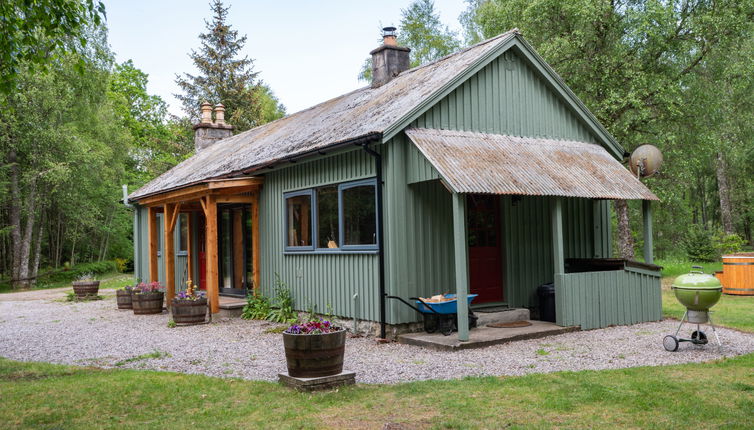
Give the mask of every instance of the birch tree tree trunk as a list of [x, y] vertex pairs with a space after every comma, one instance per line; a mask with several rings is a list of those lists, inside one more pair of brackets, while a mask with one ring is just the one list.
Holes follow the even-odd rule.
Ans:
[[8, 157], [8, 161], [10, 165], [10, 191], [11, 197], [9, 207], [11, 230], [11, 284], [13, 289], [21, 287], [19, 283], [21, 263], [20, 259], [21, 253], [21, 199], [19, 185], [19, 168], [18, 170], [16, 151], [10, 150]]
[[33, 260], [30, 271], [30, 284], [35, 286], [37, 279], [41, 255], [41, 251], [42, 239], [44, 235], [45, 230], [44, 215], [44, 211], [39, 222], [39, 227], [34, 245], [33, 256], [34, 254]]
[[628, 206], [626, 200], [615, 200], [614, 203], [618, 221], [618, 251], [621, 258], [630, 259], [634, 259], [634, 243], [630, 228]]
[[727, 164], [724, 155], [722, 151], [718, 151], [716, 163], [716, 172], [718, 188], [718, 192], [720, 203], [720, 209], [723, 228], [726, 234], [733, 234], [734, 232], [732, 212], [732, 206], [730, 196], [730, 188], [727, 176]]
[[36, 179], [32, 179], [29, 188], [29, 195], [26, 207], [26, 223], [24, 227], [24, 232], [20, 246], [19, 269], [19, 286], [26, 289], [29, 285], [29, 273], [30, 265], [29, 263], [33, 230], [36, 218], [36, 194], [37, 190]]

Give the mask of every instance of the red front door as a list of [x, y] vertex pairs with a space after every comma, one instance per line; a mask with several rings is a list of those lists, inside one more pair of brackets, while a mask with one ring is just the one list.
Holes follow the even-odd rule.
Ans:
[[498, 196], [478, 195], [468, 195], [467, 200], [470, 292], [479, 295], [473, 303], [504, 302], [503, 284], [502, 238], [500, 232], [500, 208]]

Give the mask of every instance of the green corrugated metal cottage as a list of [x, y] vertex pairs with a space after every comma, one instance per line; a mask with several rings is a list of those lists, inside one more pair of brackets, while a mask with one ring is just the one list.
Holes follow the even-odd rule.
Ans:
[[459, 339], [467, 338], [464, 298], [469, 292], [479, 294], [473, 304], [535, 308], [538, 285], [555, 282], [557, 323], [591, 328], [661, 319], [660, 280], [657, 267], [610, 259], [610, 199], [640, 199], [645, 201], [645, 260], [651, 263], [651, 215], [649, 201], [658, 199], [620, 164], [624, 150], [515, 29], [426, 65], [408, 70], [408, 49], [396, 46], [394, 34], [387, 31], [383, 45], [373, 51], [373, 84], [233, 137], [219, 104], [212, 122], [212, 106], [202, 105], [202, 121], [195, 126], [197, 153], [127, 197], [135, 207], [135, 257], [137, 277], [165, 282], [169, 298], [190, 277], [207, 290], [213, 312], [218, 310], [220, 295], [245, 296], [252, 288], [271, 296], [277, 274], [292, 290], [299, 308], [331, 308], [336, 315], [395, 325], [417, 321], [414, 311], [384, 296], [425, 297], [450, 291], [459, 294]]

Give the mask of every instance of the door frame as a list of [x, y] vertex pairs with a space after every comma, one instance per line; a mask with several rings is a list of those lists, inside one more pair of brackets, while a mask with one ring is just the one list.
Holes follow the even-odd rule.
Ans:
[[[247, 267], [248, 257], [248, 249], [251, 245], [251, 229], [249, 229], [247, 223], [251, 216], [251, 212], [247, 204], [239, 203], [217, 203], [217, 223], [218, 265], [218, 287], [219, 295], [235, 297], [247, 297], [249, 290], [249, 267]], [[221, 240], [223, 232], [223, 224], [221, 218], [223, 210], [242, 209], [242, 215], [241, 226], [242, 230], [242, 254], [241, 258], [244, 263], [244, 269], [242, 275], [241, 288], [223, 288], [224, 281], [223, 263], [224, 251]], [[239, 257], [232, 252], [230, 254], [230, 263], [231, 267], [235, 267], [235, 260]], [[236, 280], [231, 275], [231, 284]]]
[[[501, 277], [500, 281], [503, 301], [496, 301], [480, 303], [472, 303], [471, 307], [474, 309], [480, 309], [489, 307], [504, 306], [508, 304], [509, 300], [509, 294], [506, 273], [507, 275], [507, 249], [506, 245], [504, 209], [505, 200], [502, 195], [491, 195], [496, 199], [495, 208], [497, 216], [497, 232], [499, 244]], [[473, 198], [473, 194], [468, 194], [466, 201], [467, 218], [466, 222], [467, 234], [467, 252], [470, 259], [471, 249], [468, 243], [468, 233], [469, 225], [468, 214], [470, 213], [469, 206], [469, 199]], [[469, 270], [469, 293], [471, 293], [471, 274]]]

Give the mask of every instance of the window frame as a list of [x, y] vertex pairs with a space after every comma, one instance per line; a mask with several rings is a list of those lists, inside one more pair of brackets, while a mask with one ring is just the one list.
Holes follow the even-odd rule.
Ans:
[[[316, 199], [314, 189], [308, 189], [284, 193], [283, 197], [283, 242], [285, 252], [310, 252], [316, 250], [316, 229], [314, 228], [316, 220]], [[288, 218], [289, 220], [287, 199], [299, 196], [309, 196], [310, 200], [310, 224], [309, 222], [311, 246], [292, 246], [288, 245]]]
[[[338, 209], [339, 233], [341, 244], [338, 248], [347, 251], [375, 251], [379, 250], [379, 244], [378, 240], [379, 236], [379, 230], [377, 199], [376, 178], [368, 179], [338, 184]], [[343, 191], [353, 188], [370, 185], [374, 188], [375, 211], [375, 244], [369, 244], [347, 245], [345, 242], [344, 212], [343, 197]]]
[[[377, 254], [380, 248], [379, 237], [379, 202], [377, 202], [377, 182], [376, 177], [338, 183], [322, 184], [308, 188], [283, 193], [283, 253], [287, 255], [304, 254]], [[377, 243], [364, 245], [345, 245], [343, 214], [343, 191], [351, 188], [370, 185], [374, 188], [375, 204], [375, 231]], [[339, 244], [338, 248], [318, 248], [318, 211], [317, 190], [320, 188], [337, 185], [338, 201], [338, 226]], [[312, 242], [312, 246], [288, 246], [288, 211], [287, 199], [296, 196], [307, 195], [311, 198], [310, 233]]]
[[[181, 229], [184, 224], [188, 227], [190, 213], [182, 212], [178, 214], [177, 226], [175, 227], [178, 231], [178, 244], [175, 252], [176, 256], [188, 256], [189, 247], [190, 239], [190, 233], [187, 228], [186, 243], [186, 250], [181, 250]], [[185, 214], [185, 224], [182, 218]]]

